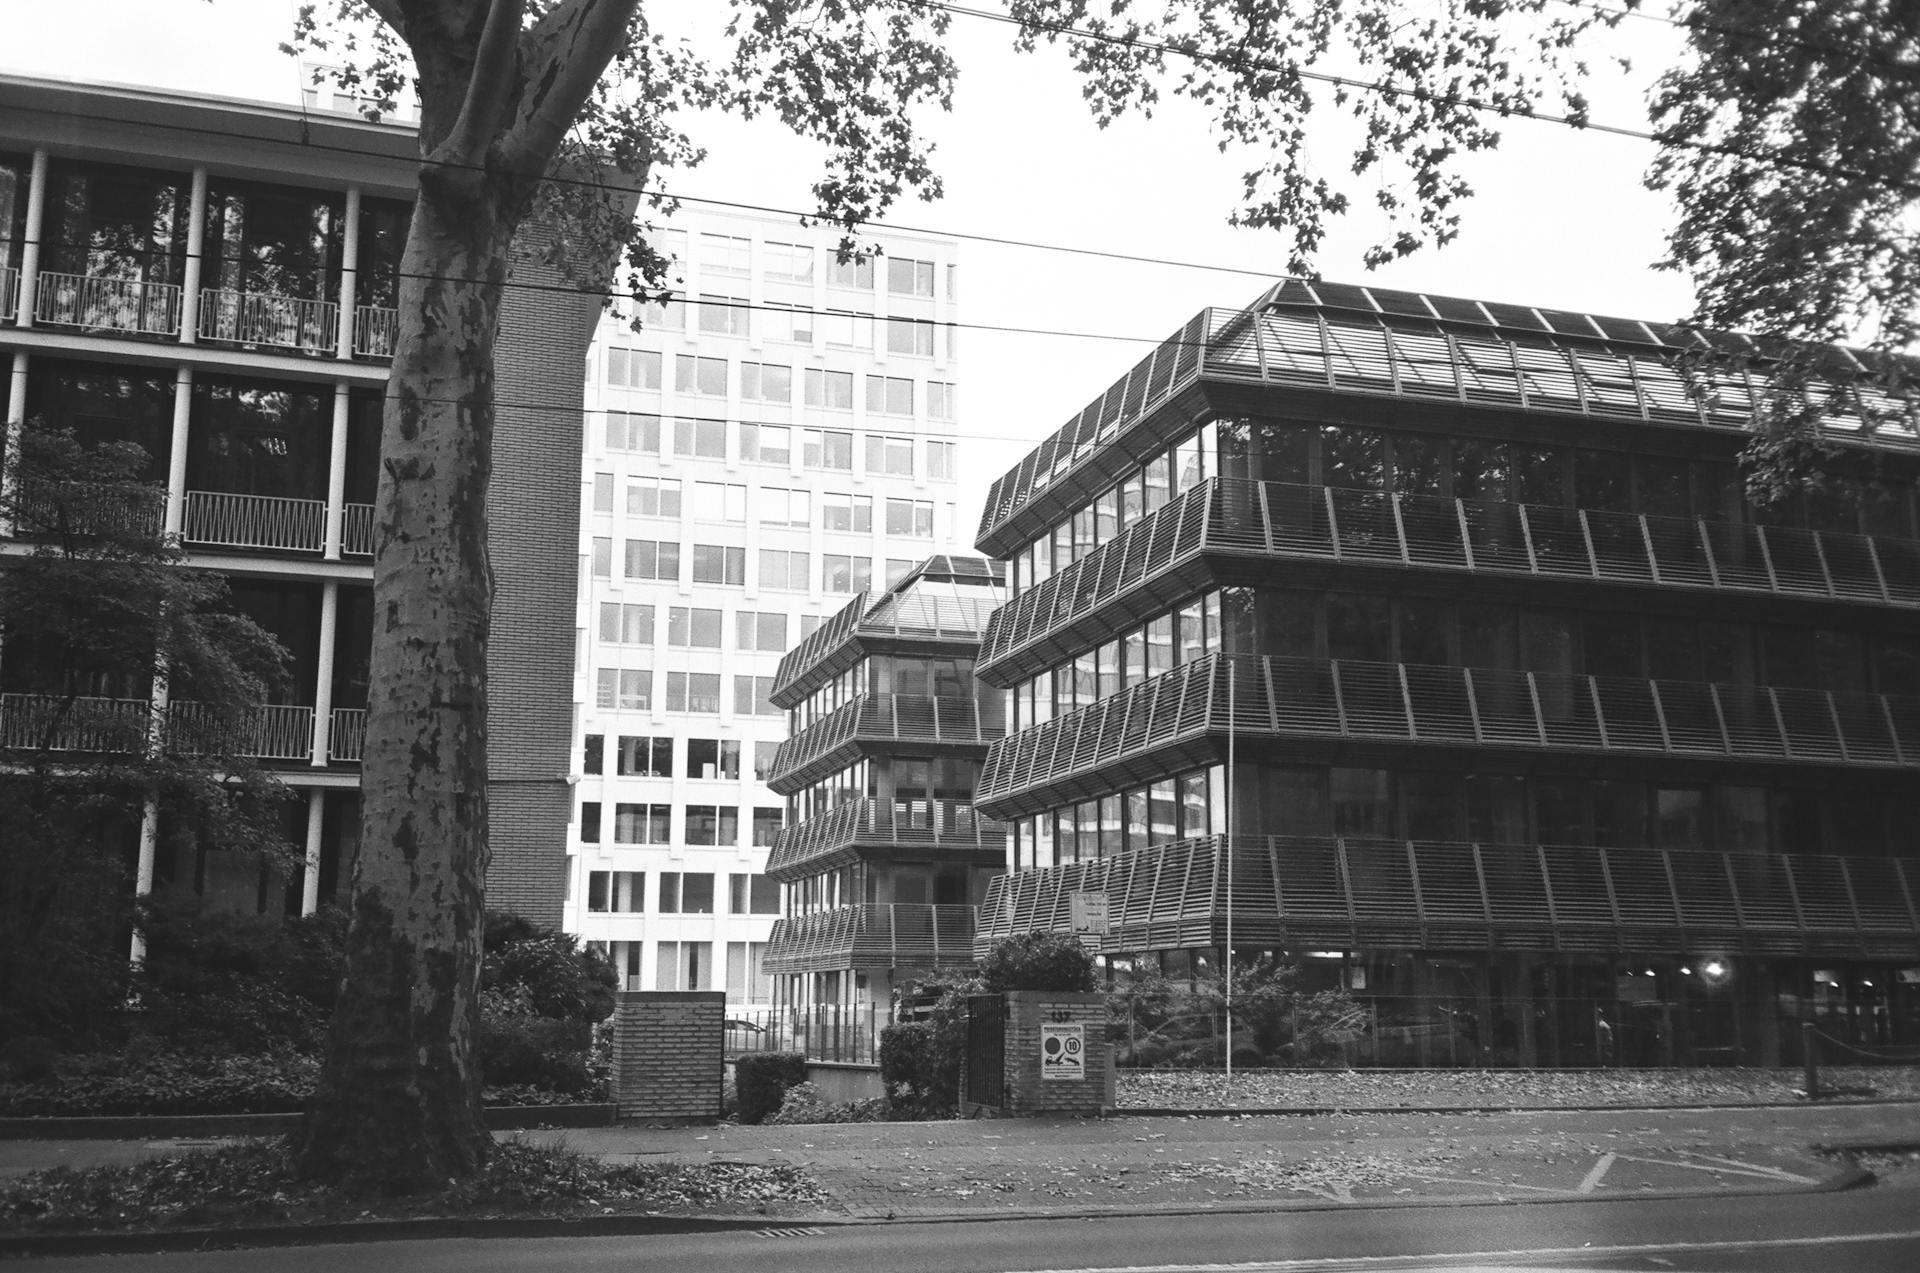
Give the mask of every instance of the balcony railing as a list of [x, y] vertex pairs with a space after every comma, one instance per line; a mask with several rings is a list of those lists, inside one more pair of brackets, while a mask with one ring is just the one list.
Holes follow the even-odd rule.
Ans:
[[[150, 710], [147, 700], [82, 697], [68, 705], [66, 700], [51, 695], [9, 694], [0, 697], [0, 744], [10, 748], [106, 753], [132, 753], [145, 749]], [[313, 708], [294, 705], [261, 705], [237, 723], [221, 719], [197, 702], [181, 701], [169, 704], [164, 742], [168, 750], [187, 755], [226, 754], [273, 760], [310, 760], [313, 742]]]
[[366, 728], [366, 708], [334, 708], [331, 713], [331, 721], [329, 753], [331, 761], [357, 763], [363, 759]]
[[885, 802], [861, 798], [841, 805], [822, 815], [781, 830], [769, 854], [767, 874], [780, 882], [791, 882], [856, 859], [863, 849], [908, 849], [921, 855], [946, 854], [964, 862], [966, 854], [986, 852], [998, 858], [1004, 854], [1007, 825], [978, 817], [970, 804], [955, 802]]
[[339, 306], [334, 302], [268, 293], [244, 292], [210, 288], [202, 289], [197, 332], [201, 340], [330, 354], [337, 348]]
[[952, 752], [983, 746], [1005, 733], [998, 709], [999, 696], [992, 696], [985, 714], [973, 698], [888, 694], [862, 694], [783, 742], [775, 754], [768, 783], [779, 794], [789, 794], [853, 762], [868, 748], [905, 742]]
[[76, 327], [91, 331], [107, 331], [169, 336], [179, 334], [182, 290], [177, 284], [41, 271], [36, 276], [35, 321], [47, 325]]
[[762, 967], [768, 974], [813, 972], [867, 968], [931, 968], [972, 961], [975, 907], [963, 905], [900, 904], [896, 905], [854, 905], [776, 921], [763, 956]]
[[1218, 760], [1231, 726], [1243, 742], [1333, 739], [1526, 751], [1655, 755], [1885, 768], [1920, 766], [1920, 698], [1761, 686], [1649, 680], [1457, 667], [1213, 654], [1092, 704], [991, 744], [974, 797], [977, 808], [993, 817], [1010, 818], [1163, 776], [1175, 766]]
[[89, 483], [60, 483], [23, 488], [12, 533], [21, 538], [58, 538], [66, 536], [151, 537], [160, 535], [164, 521], [165, 492], [157, 487], [105, 491]]
[[11, 322], [16, 318], [19, 298], [20, 273], [17, 268], [10, 266], [0, 267], [0, 321]]
[[356, 357], [391, 358], [397, 346], [398, 313], [396, 308], [359, 304], [354, 311], [353, 351]]
[[1035, 659], [1050, 661], [1104, 637], [1120, 621], [1143, 617], [1205, 586], [1211, 574], [1193, 565], [1204, 557], [1336, 563], [1743, 593], [1920, 609], [1920, 541], [1780, 527], [1218, 478], [1207, 480], [998, 610], [981, 640], [981, 674], [1002, 685], [1039, 669]]
[[374, 505], [349, 503], [343, 506], [342, 535], [342, 554], [353, 556], [372, 556], [374, 552]]
[[318, 552], [324, 547], [325, 501], [215, 492], [187, 491], [183, 537], [190, 543], [220, 546]]
[[904, 596], [885, 594], [877, 602], [864, 592], [784, 656], [776, 673], [772, 699], [778, 706], [791, 707], [820, 684], [859, 661], [874, 644], [911, 643], [917, 647], [951, 642], [971, 654], [1000, 598], [959, 598], [910, 593]]
[[[1303, 949], [1394, 946], [1430, 949], [1603, 950], [1692, 953], [1722, 945], [1755, 953], [1854, 955], [1912, 960], [1920, 955], [1920, 870], [1901, 858], [1236, 835], [1232, 855], [1234, 943]], [[980, 912], [977, 945], [1019, 932], [1071, 930], [1071, 895], [1080, 891], [1106, 894], [1110, 929], [1098, 942], [1106, 953], [1217, 945], [1225, 941], [1227, 897], [1223, 836], [1169, 842], [1115, 856], [995, 878]]]

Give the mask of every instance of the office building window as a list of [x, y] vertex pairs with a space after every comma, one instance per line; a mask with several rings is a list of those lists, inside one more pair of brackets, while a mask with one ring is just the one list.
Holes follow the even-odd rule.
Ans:
[[955, 457], [955, 443], [929, 440], [927, 443], [928, 477], [935, 480], [953, 480], [957, 475]]
[[644, 909], [644, 895], [645, 873], [636, 871], [589, 871], [588, 876], [588, 911], [595, 913], [638, 913]]
[[651, 710], [651, 671], [646, 669], [620, 669], [602, 668], [596, 672], [596, 706], [605, 709], [634, 710]]
[[599, 775], [603, 773], [604, 753], [604, 735], [596, 734], [584, 735], [582, 773], [589, 775]]
[[851, 410], [853, 406], [853, 373], [809, 368], [804, 375], [804, 404], [809, 407], [836, 410]]
[[766, 1003], [771, 1001], [771, 978], [762, 969], [765, 942], [727, 942], [727, 980], [726, 991], [730, 1001], [750, 1003]]
[[626, 493], [626, 513], [637, 516], [680, 517], [682, 510], [680, 479], [671, 478], [643, 477], [629, 480]]
[[656, 946], [656, 989], [674, 991], [699, 991], [712, 989], [712, 942], [661, 941]]
[[743, 362], [741, 366], [741, 394], [743, 399], [788, 405], [792, 398], [792, 371], [790, 366], [774, 364]]
[[612, 473], [595, 473], [592, 479], [592, 510], [597, 513], [611, 513], [613, 509], [614, 477]]
[[748, 914], [770, 915], [779, 913], [779, 885], [769, 877], [757, 874], [734, 874], [729, 876], [729, 914], [741, 915]]
[[738, 809], [732, 806], [688, 805], [685, 811], [685, 840], [688, 845], [707, 846], [738, 846]]
[[665, 736], [623, 736], [617, 738], [616, 771], [619, 776], [669, 778], [674, 776], [673, 757], [673, 738]]
[[751, 256], [751, 240], [745, 237], [703, 232], [699, 237], [700, 267], [704, 272], [742, 275], [750, 272]]
[[852, 471], [853, 436], [850, 432], [808, 429], [803, 431], [803, 463], [806, 468], [814, 470]]
[[783, 465], [789, 465], [791, 460], [791, 429], [787, 426], [756, 424], [739, 425], [742, 461]]
[[743, 336], [747, 334], [747, 303], [744, 297], [704, 293], [699, 296], [698, 327], [702, 333]]
[[886, 563], [886, 578], [887, 586], [891, 587], [898, 583], [910, 573], [917, 563], [911, 559], [899, 559], [887, 558]]
[[758, 806], [753, 809], [752, 836], [752, 844], [757, 847], [772, 847], [784, 825], [784, 810], [780, 807]]
[[745, 548], [711, 545], [694, 545], [692, 582], [727, 585], [745, 585]]
[[695, 483], [696, 509], [701, 520], [722, 520], [732, 522], [746, 521], [747, 489], [744, 485], [700, 481]]
[[911, 477], [913, 473], [913, 440], [909, 437], [898, 437], [879, 435], [869, 435], [866, 440], [866, 466], [868, 473]]
[[669, 646], [681, 648], [721, 649], [723, 611], [715, 608], [672, 606], [669, 610], [668, 632], [667, 637]]
[[606, 643], [651, 645], [654, 640], [654, 609], [653, 605], [601, 602], [599, 608], [599, 639]]
[[593, 578], [611, 578], [612, 546], [613, 540], [609, 537], [594, 537], [591, 542], [591, 570]]
[[621, 844], [667, 844], [670, 837], [670, 805], [664, 804], [620, 802], [616, 804], [614, 842]]
[[610, 386], [647, 390], [659, 390], [662, 385], [662, 356], [659, 352], [618, 347], [610, 347], [607, 352], [607, 382]]
[[764, 783], [769, 779], [773, 771], [773, 765], [779, 746], [778, 742], [756, 741], [753, 746], [754, 779], [758, 782]]
[[871, 291], [874, 283], [873, 258], [841, 260], [836, 257], [827, 263], [827, 281], [831, 286]]
[[721, 677], [716, 673], [668, 672], [667, 677], [667, 693], [666, 710], [677, 712], [714, 713], [719, 710]]
[[825, 553], [822, 557], [822, 590], [829, 593], [853, 593], [867, 591], [871, 582], [871, 560], [865, 557], [845, 554]]
[[927, 321], [891, 318], [886, 321], [888, 351], [894, 353], [929, 357], [933, 355], [935, 342], [934, 325]]
[[727, 361], [723, 358], [700, 357], [682, 354], [675, 358], [675, 385], [678, 392], [692, 394], [724, 397], [727, 391]]
[[933, 521], [933, 503], [926, 501], [903, 500], [889, 498], [886, 502], [886, 534], [919, 537], [932, 537], [934, 532]]
[[652, 579], [677, 581], [680, 573], [680, 544], [672, 541], [626, 540], [625, 545], [625, 577], [632, 579]]
[[814, 249], [810, 246], [771, 241], [763, 243], [764, 274], [769, 279], [787, 282], [810, 283], [814, 276]]
[[726, 421], [713, 419], [678, 418], [673, 421], [674, 451], [675, 455], [720, 459], [726, 457]]
[[602, 805], [596, 801], [588, 801], [581, 804], [581, 827], [580, 836], [582, 844], [598, 844], [601, 840], [601, 827]]
[[741, 745], [738, 740], [691, 738], [687, 742], [687, 776], [694, 779], [711, 780], [739, 780]]
[[872, 496], [828, 492], [821, 495], [821, 519], [823, 530], [856, 533], [870, 533], [872, 526]]
[[686, 328], [685, 300], [676, 294], [670, 294], [663, 299], [643, 301], [637, 306], [642, 329], [684, 332]]
[[736, 714], [743, 715], [755, 714], [778, 715], [781, 711], [772, 703], [771, 696], [776, 678], [765, 676], [735, 675], [734, 680], [734, 710]]
[[736, 647], [741, 650], [780, 653], [787, 649], [788, 616], [780, 612], [756, 612], [743, 610], [736, 614], [737, 634]]
[[763, 487], [755, 502], [759, 512], [760, 524], [793, 527], [805, 527], [811, 524], [811, 494], [808, 490], [776, 487]]
[[714, 914], [714, 877], [712, 873], [674, 872], [660, 872], [659, 912], [666, 914]]
[[871, 314], [829, 309], [820, 319], [826, 345], [830, 348], [855, 349], [864, 351], [873, 349], [873, 332], [874, 318]]
[[761, 549], [759, 557], [759, 585], [764, 588], [803, 591], [808, 589], [809, 554], [804, 552], [768, 549]]
[[654, 414], [609, 411], [606, 416], [605, 437], [607, 450], [652, 454], [658, 454], [661, 446], [661, 416]]
[[934, 262], [889, 256], [887, 260], [887, 281], [889, 294], [931, 298], [934, 294]]
[[809, 344], [813, 341], [816, 321], [811, 307], [766, 301], [756, 315], [765, 340]]
[[927, 411], [929, 418], [936, 420], [951, 421], [956, 419], [956, 386], [950, 383], [930, 381], [926, 384], [927, 396]]
[[868, 375], [866, 379], [866, 410], [870, 413], [898, 415], [913, 415], [913, 380], [904, 378]]

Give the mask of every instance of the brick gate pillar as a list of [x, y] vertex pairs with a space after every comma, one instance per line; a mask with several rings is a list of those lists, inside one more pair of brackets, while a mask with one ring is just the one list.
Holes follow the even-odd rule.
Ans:
[[1114, 1071], [1111, 1046], [1107, 1042], [1108, 1011], [1100, 994], [1041, 991], [1016, 991], [1006, 993], [1007, 1011], [1004, 1058], [1005, 1112], [1017, 1115], [1097, 1116], [1114, 1105]]
[[718, 1121], [722, 1109], [725, 992], [636, 991], [616, 993], [613, 1038], [613, 1097], [620, 1121], [687, 1124]]

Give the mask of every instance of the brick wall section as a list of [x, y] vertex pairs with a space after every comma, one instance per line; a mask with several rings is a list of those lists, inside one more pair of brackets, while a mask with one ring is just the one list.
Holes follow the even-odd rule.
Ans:
[[566, 891], [566, 849], [573, 794], [569, 784], [582, 441], [583, 365], [601, 310], [599, 297], [537, 288], [575, 286], [538, 257], [551, 231], [529, 221], [516, 239], [511, 278], [504, 297], [496, 367], [496, 419], [488, 544], [495, 581], [489, 659], [489, 786], [491, 861], [487, 879], [487, 904], [558, 928]]
[[[1025, 991], [1008, 993], [1004, 1061], [1007, 1114], [1024, 1115], [1098, 1116], [1114, 1104], [1111, 1050], [1106, 1041], [1108, 1014], [1103, 998], [1096, 994]], [[1087, 1043], [1085, 1055], [1086, 1077], [1079, 1081], [1042, 1080], [1041, 1027], [1043, 1022], [1080, 1023]]]
[[638, 991], [617, 993], [613, 1034], [613, 1095], [620, 1120], [656, 1123], [715, 1122], [721, 1115], [725, 992]]

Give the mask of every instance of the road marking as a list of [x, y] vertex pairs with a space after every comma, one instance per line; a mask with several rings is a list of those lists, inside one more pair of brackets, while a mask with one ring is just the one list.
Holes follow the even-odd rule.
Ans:
[[1700, 1242], [1443, 1252], [1409, 1255], [1313, 1258], [1233, 1263], [1172, 1264], [1019, 1270], [1014, 1273], [1284, 1273], [1289, 1270], [1328, 1270], [1394, 1268], [1421, 1269], [1436, 1261], [1456, 1262], [1489, 1259], [1634, 1256], [1660, 1252], [1734, 1251], [1920, 1240], [1920, 1230], [1870, 1233]]
[[783, 1227], [759, 1230], [753, 1232], [752, 1236], [760, 1238], [780, 1238], [821, 1236], [824, 1232], [822, 1228], [815, 1227]]
[[1619, 1155], [1627, 1161], [1714, 1173], [1740, 1175], [1760, 1179], [1811, 1185], [1819, 1182], [1815, 1179], [1792, 1174], [1775, 1169], [1747, 1164], [1731, 1165], [1715, 1165], [1719, 1163], [1729, 1163], [1733, 1160], [1713, 1160], [1709, 1162], [1691, 1162], [1655, 1159], [1628, 1155]]
[[1725, 1164], [1734, 1168], [1742, 1168], [1768, 1175], [1790, 1182], [1809, 1184], [1818, 1183], [1814, 1179], [1762, 1164], [1754, 1164], [1707, 1154], [1698, 1151], [1682, 1150], [1688, 1156]]
[[1601, 1156], [1595, 1165], [1586, 1175], [1577, 1188], [1577, 1192], [1588, 1195], [1594, 1191], [1617, 1158], [1616, 1154], [1609, 1152]]

